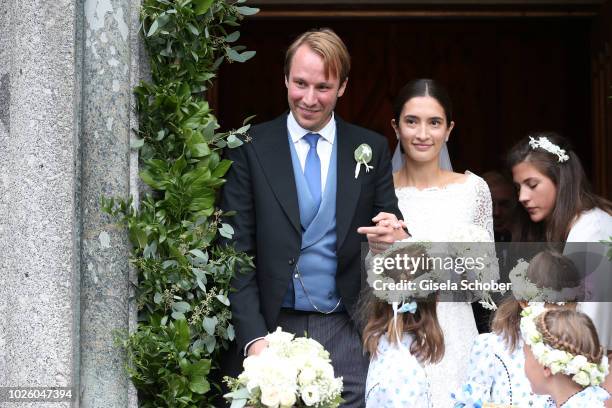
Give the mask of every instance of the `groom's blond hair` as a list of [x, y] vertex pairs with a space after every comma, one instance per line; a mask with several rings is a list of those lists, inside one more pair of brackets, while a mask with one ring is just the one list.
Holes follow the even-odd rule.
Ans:
[[308, 31], [298, 36], [289, 47], [286, 53], [284, 71], [285, 77], [288, 78], [293, 57], [298, 48], [303, 45], [306, 45], [323, 59], [325, 71], [328, 78], [334, 76], [339, 79], [340, 85], [348, 78], [351, 63], [349, 54], [346, 45], [334, 31], [328, 28], [321, 28]]

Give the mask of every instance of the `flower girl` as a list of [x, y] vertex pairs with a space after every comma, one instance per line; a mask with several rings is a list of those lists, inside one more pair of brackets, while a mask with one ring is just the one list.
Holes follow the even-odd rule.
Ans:
[[545, 408], [603, 408], [606, 400], [610, 398], [608, 392], [599, 386], [608, 372], [608, 362], [592, 321], [588, 316], [575, 310], [563, 309], [556, 310], [548, 309], [536, 304], [523, 310], [521, 322], [521, 333], [524, 341], [525, 371], [534, 392], [538, 394], [547, 394], [551, 396]]
[[[366, 383], [366, 408], [428, 408], [432, 407], [429, 385], [423, 364], [440, 362], [444, 354], [444, 337], [438, 321], [436, 310], [436, 294], [423, 291], [412, 291], [408, 295], [395, 291], [385, 291], [369, 290], [361, 301], [362, 313], [365, 320], [365, 326], [363, 334], [364, 347], [371, 357]], [[387, 269], [384, 274], [376, 277], [389, 282], [398, 283], [432, 278], [433, 274], [427, 270]], [[377, 257], [385, 256], [391, 258], [398, 253], [420, 256], [424, 250], [422, 246], [415, 244], [402, 248], [389, 250]]]
[[543, 251], [536, 255], [529, 264], [521, 259], [510, 274], [514, 296], [510, 295], [502, 302], [496, 311], [492, 323], [492, 333], [481, 334], [477, 338], [472, 349], [468, 366], [467, 381], [460, 392], [452, 395], [456, 402], [455, 408], [471, 408], [487, 402], [502, 406], [523, 407], [543, 407], [548, 396], [540, 396], [533, 393], [524, 372], [525, 359], [522, 348], [523, 344], [520, 334], [520, 319], [522, 309], [527, 306], [526, 300], [548, 302], [545, 307], [554, 308], [575, 308], [575, 302], [562, 307], [552, 302], [563, 300], [575, 300], [581, 292], [580, 277], [574, 265], [568, 258], [551, 251]]

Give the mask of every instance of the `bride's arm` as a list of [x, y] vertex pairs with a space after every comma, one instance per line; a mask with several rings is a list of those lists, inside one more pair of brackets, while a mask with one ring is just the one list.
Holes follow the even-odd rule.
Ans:
[[482, 178], [478, 177], [476, 184], [476, 198], [474, 218], [474, 224], [484, 228], [489, 234], [492, 243], [494, 240], [493, 223], [492, 210], [492, 203], [491, 194], [488, 186]]

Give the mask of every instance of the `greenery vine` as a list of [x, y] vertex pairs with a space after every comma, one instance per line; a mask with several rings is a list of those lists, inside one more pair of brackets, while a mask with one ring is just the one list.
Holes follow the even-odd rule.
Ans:
[[149, 187], [138, 209], [133, 208], [131, 199], [103, 199], [103, 209], [126, 225], [133, 248], [131, 261], [138, 271], [136, 298], [139, 314], [137, 331], [121, 340], [128, 356], [128, 372], [137, 389], [140, 407], [204, 407], [218, 405], [221, 389], [214, 371], [218, 366], [219, 353], [234, 339], [228, 296], [230, 278], [235, 270], [252, 267], [252, 261], [247, 255], [215, 243], [218, 237], [232, 238], [232, 227], [220, 220], [225, 215], [214, 204], [231, 163], [221, 157], [222, 149], [241, 146], [240, 137], [249, 129], [248, 118], [241, 129], [218, 133], [219, 125], [204, 96], [222, 62], [245, 62], [256, 54], [235, 43], [241, 34], [236, 29], [244, 16], [255, 14], [259, 10], [242, 5], [247, 0], [143, 0], [141, 15], [141, 31], [150, 62], [151, 82], [143, 81], [135, 90], [140, 121], [137, 141], [131, 146], [140, 150], [140, 178]]

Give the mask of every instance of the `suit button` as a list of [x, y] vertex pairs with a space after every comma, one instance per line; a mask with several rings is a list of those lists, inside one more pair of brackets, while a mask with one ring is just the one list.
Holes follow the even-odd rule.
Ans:
[[294, 258], [290, 258], [288, 262], [290, 264], [288, 265], [293, 265], [295, 264], [295, 260]]

